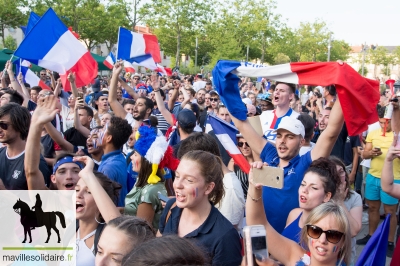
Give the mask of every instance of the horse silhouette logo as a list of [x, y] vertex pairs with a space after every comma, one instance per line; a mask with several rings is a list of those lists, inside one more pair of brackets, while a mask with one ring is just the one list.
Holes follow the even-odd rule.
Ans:
[[32, 207], [32, 211], [27, 203], [18, 199], [13, 208], [15, 212], [21, 215], [20, 222], [24, 229], [24, 239], [21, 243], [26, 243], [27, 233], [28, 233], [30, 239], [29, 243], [32, 243], [31, 231], [38, 227], [45, 226], [47, 231], [47, 239], [44, 243], [48, 243], [51, 235], [51, 228], [55, 231], [58, 237], [58, 243], [62, 242], [61, 241], [59, 231], [56, 226], [57, 216], [59, 217], [62, 227], [66, 229], [65, 219], [63, 213], [58, 211], [54, 212], [43, 212], [42, 207], [42, 202], [39, 194], [37, 194], [35, 206]]

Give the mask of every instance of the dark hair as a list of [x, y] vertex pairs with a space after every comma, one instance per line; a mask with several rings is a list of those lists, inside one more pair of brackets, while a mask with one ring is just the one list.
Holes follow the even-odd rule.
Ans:
[[323, 185], [325, 193], [331, 192], [331, 198], [333, 198], [335, 194], [341, 183], [340, 177], [336, 169], [336, 167], [335, 163], [328, 159], [323, 157], [320, 158], [312, 162], [310, 166], [306, 171], [304, 175], [305, 175], [310, 172], [319, 175], [323, 183]]
[[112, 227], [118, 230], [123, 232], [125, 236], [126, 236], [130, 239], [129, 243], [132, 245], [132, 249], [138, 246], [144, 242], [149, 240], [155, 238], [155, 232], [152, 226], [148, 222], [143, 219], [132, 216], [124, 215], [119, 217], [118, 217], [111, 220], [107, 223], [106, 227]]
[[35, 91], [38, 93], [43, 89], [39, 86], [34, 86], [30, 88], [30, 91], [34, 90]]
[[335, 85], [328, 85], [330, 86], [326, 86], [325, 88], [329, 93], [331, 96], [335, 96], [336, 94], [336, 90]]
[[384, 118], [385, 113], [386, 109], [386, 108], [387, 107], [383, 106], [379, 108], [378, 111], [378, 117], [380, 118]]
[[345, 199], [349, 199], [351, 195], [351, 193], [354, 193], [354, 191], [352, 191], [350, 187], [350, 183], [347, 171], [346, 172], [346, 168], [342, 160], [339, 158], [335, 156], [330, 156], [329, 159], [338, 166], [342, 168], [345, 173], [345, 177], [346, 187], [345, 189], [348, 189], [348, 192], [345, 198]]
[[180, 159], [188, 152], [192, 150], [200, 150], [209, 152], [216, 156], [221, 156], [217, 141], [210, 135], [206, 133], [200, 132], [195, 132], [180, 142], [180, 146], [178, 150], [177, 157], [179, 159]]
[[122, 106], [124, 107], [124, 106], [128, 104], [135, 105], [135, 101], [132, 99], [124, 99]]
[[299, 96], [296, 94], [294, 94], [294, 100], [296, 101], [300, 100]]
[[206, 259], [203, 251], [189, 239], [182, 238], [176, 235], [166, 235], [168, 236], [159, 237], [152, 239], [138, 246], [123, 258], [121, 265], [124, 266], [164, 266], [187, 265], [210, 265], [208, 260]]
[[150, 123], [149, 123], [151, 127], [157, 127], [158, 125], [158, 120], [156, 116], [151, 115], [150, 117], [149, 115], [149, 119], [148, 117]]
[[132, 133], [132, 129], [131, 125], [126, 121], [128, 120], [122, 119], [123, 118], [113, 116], [110, 121], [108, 127], [107, 131], [112, 137], [112, 143], [117, 150], [118, 148], [118, 150], [128, 141], [129, 137]]
[[136, 103], [138, 99], [144, 99], [145, 101], [146, 110], [149, 109], [153, 110], [154, 106], [154, 102], [149, 98], [145, 97], [140, 96], [142, 97], [138, 97], [136, 101]]
[[192, 95], [194, 97], [196, 95], [196, 91], [192, 88], [185, 88], [186, 91], [189, 91], [190, 95]]
[[100, 184], [103, 188], [107, 194], [112, 200], [117, 206], [120, 191], [122, 187], [120, 184], [112, 180], [102, 173], [97, 171], [93, 171], [93, 173], [96, 177]]
[[94, 117], [94, 114], [93, 109], [88, 106], [83, 106], [78, 109], [80, 110], [86, 110], [88, 116], [93, 117]]
[[295, 94], [296, 90], [296, 85], [292, 83], [280, 82], [276, 82], [275, 87], [275, 89], [278, 84], [283, 84], [287, 85], [290, 89], [290, 92]]
[[[145, 157], [146, 156], [141, 156], [141, 163], [140, 168], [135, 186], [138, 187], [143, 187], [149, 183], [147, 181], [152, 172], [152, 163], [149, 162]], [[158, 169], [156, 174], [159, 178], [160, 177], [162, 183], [164, 181], [163, 174], [163, 169]]]
[[271, 90], [275, 90], [276, 86], [276, 84], [271, 84], [269, 89]]
[[306, 114], [302, 114], [297, 117], [297, 118], [304, 126], [305, 130], [305, 134], [304, 138], [306, 141], [310, 141], [313, 134], [314, 133], [315, 121], [310, 115]]
[[20, 104], [14, 103], [9, 103], [2, 106], [0, 108], [0, 118], [5, 117], [3, 116], [9, 115], [11, 124], [15, 131], [19, 132], [21, 140], [26, 140], [28, 135], [29, 130], [31, 121], [31, 116], [27, 108], [21, 106]]
[[200, 150], [193, 150], [186, 153], [182, 158], [181, 164], [183, 160], [189, 160], [197, 163], [201, 175], [205, 178], [205, 182], [208, 183], [214, 182], [215, 186], [208, 196], [208, 199], [215, 205], [219, 203], [224, 196], [225, 192], [223, 183], [223, 179], [224, 175], [222, 169], [223, 162], [219, 156], [216, 156], [208, 152]]
[[200, 113], [200, 109], [197, 103], [190, 103], [191, 109], [194, 113], [196, 117], [196, 121], [199, 122]]
[[20, 105], [22, 105], [24, 100], [23, 96], [22, 96], [16, 91], [12, 89], [8, 89], [3, 91], [3, 95], [5, 94], [9, 94], [10, 96], [10, 103], [16, 103]]

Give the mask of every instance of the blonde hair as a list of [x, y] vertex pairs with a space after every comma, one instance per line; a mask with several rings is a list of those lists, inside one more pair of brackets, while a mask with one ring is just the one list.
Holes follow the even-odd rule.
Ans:
[[[351, 238], [350, 225], [345, 212], [341, 206], [335, 203], [330, 201], [331, 202], [324, 203], [313, 209], [304, 223], [314, 225], [322, 219], [330, 215], [334, 218], [338, 225], [340, 231], [344, 233], [342, 238], [343, 244], [338, 254], [339, 266], [343, 261], [347, 266], [350, 262], [351, 250]], [[308, 246], [308, 239], [307, 228], [308, 227], [304, 226], [301, 231], [301, 243], [303, 247]]]

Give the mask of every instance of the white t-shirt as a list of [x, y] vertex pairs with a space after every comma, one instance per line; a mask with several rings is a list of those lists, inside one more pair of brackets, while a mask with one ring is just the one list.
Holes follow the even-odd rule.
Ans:
[[283, 116], [278, 118], [275, 114], [275, 110], [270, 110], [262, 112], [260, 116], [260, 120], [262, 128], [264, 135], [268, 141], [275, 142], [276, 137], [276, 133], [273, 132], [277, 129], [280, 122], [283, 117], [288, 116], [295, 119], [300, 115], [296, 112], [291, 109], [289, 109], [289, 111]]
[[[221, 201], [216, 206], [224, 217], [228, 219], [233, 225], [242, 225], [242, 222], [244, 215], [245, 202], [243, 190], [240, 182], [238, 178], [234, 172], [230, 172], [225, 174], [223, 179], [223, 183], [225, 190], [225, 194]], [[242, 228], [238, 228], [239, 230]]]
[[309, 151], [310, 151], [314, 148], [315, 144], [316, 143], [310, 142], [310, 146], [302, 146], [299, 152], [300, 157], [301, 156], [305, 154]]
[[[373, 124], [368, 125], [368, 130], [366, 131], [367, 133], [381, 128], [380, 127], [379, 121], [378, 121]], [[365, 159], [359, 164], [362, 166], [364, 166], [370, 168], [371, 160], [372, 159]]]

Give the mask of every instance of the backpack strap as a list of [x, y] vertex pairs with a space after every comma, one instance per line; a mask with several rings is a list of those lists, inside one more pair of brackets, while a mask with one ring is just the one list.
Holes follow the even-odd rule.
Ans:
[[96, 255], [98, 250], [97, 248], [99, 240], [100, 237], [103, 230], [106, 225], [105, 223], [99, 223], [96, 230], [94, 240], [94, 248], [93, 252], [96, 257]]
[[165, 221], [165, 225], [164, 226], [166, 225], [168, 220], [169, 220], [171, 213], [172, 209], [177, 205], [175, 201], [171, 206], [167, 214]]

